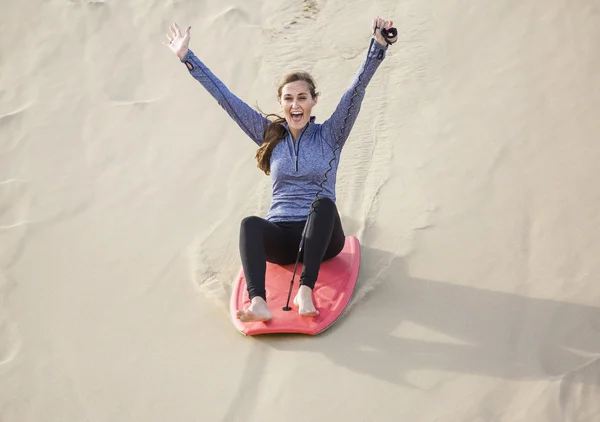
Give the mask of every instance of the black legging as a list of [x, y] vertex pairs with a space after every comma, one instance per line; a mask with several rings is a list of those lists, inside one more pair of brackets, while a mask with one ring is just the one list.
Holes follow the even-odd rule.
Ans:
[[[290, 222], [272, 222], [256, 216], [243, 218], [241, 224], [239, 248], [250, 301], [254, 297], [259, 296], [266, 300], [265, 281], [266, 261], [281, 265], [292, 264], [296, 262], [300, 242], [306, 221]], [[345, 236], [335, 202], [328, 198], [323, 197], [313, 202], [314, 211], [310, 217], [302, 250], [300, 256], [300, 260], [303, 264], [303, 270], [300, 276], [300, 284], [313, 288], [317, 279], [321, 263], [338, 255], [343, 249], [345, 242]]]

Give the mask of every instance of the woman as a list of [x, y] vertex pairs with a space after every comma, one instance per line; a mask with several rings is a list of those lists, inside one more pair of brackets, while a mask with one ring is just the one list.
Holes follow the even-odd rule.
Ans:
[[254, 216], [244, 218], [241, 223], [239, 248], [251, 304], [247, 309], [238, 311], [237, 317], [242, 321], [268, 321], [273, 317], [266, 303], [265, 281], [266, 261], [282, 265], [294, 263], [298, 257], [300, 242], [304, 233], [304, 244], [299, 256], [303, 266], [298, 292], [293, 301], [300, 316], [309, 317], [318, 315], [312, 299], [312, 290], [316, 282], [321, 262], [336, 257], [344, 247], [345, 235], [335, 203], [335, 184], [340, 152], [358, 115], [367, 84], [384, 58], [388, 45], [380, 29], [390, 29], [393, 23], [377, 17], [372, 22], [373, 35], [367, 56], [363, 62], [354, 81], [343, 96], [332, 116], [321, 124], [316, 123], [311, 113], [318, 100], [315, 84], [309, 73], [296, 72], [285, 75], [278, 89], [278, 97], [284, 117], [273, 115], [264, 116], [250, 107], [230, 91], [194, 54], [188, 47], [190, 40], [190, 26], [182, 34], [177, 24], [173, 24], [167, 36], [170, 50], [186, 65], [191, 75], [202, 84], [250, 138], [259, 146], [256, 156], [259, 168], [272, 178], [272, 202], [265, 218]]

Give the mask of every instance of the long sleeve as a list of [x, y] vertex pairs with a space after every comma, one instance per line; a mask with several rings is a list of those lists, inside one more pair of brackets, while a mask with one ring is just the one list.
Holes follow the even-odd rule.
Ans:
[[261, 145], [265, 128], [271, 122], [257, 111], [253, 109], [229, 90], [224, 83], [217, 78], [194, 54], [190, 49], [181, 60], [186, 66], [190, 74], [216, 99], [218, 103], [250, 138], [258, 145]]
[[366, 57], [363, 61], [352, 83], [342, 97], [337, 107], [329, 119], [326, 120], [322, 125], [327, 138], [331, 140], [333, 148], [337, 139], [341, 148], [344, 145], [357, 118], [365, 95], [367, 85], [373, 76], [386, 55], [387, 45], [383, 46], [374, 40]]

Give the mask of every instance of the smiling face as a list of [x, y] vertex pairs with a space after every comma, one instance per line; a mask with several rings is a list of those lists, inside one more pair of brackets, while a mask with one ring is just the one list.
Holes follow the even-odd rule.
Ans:
[[290, 130], [295, 139], [298, 134], [310, 120], [312, 108], [317, 104], [318, 99], [312, 79], [308, 74], [293, 74], [286, 77], [279, 90], [279, 99], [282, 110]]

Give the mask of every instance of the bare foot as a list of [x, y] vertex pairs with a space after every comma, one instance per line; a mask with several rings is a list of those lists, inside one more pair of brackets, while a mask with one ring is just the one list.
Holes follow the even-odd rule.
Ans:
[[251, 305], [245, 310], [238, 310], [236, 313], [237, 318], [243, 322], [258, 321], [268, 321], [273, 317], [265, 301], [262, 297], [254, 297], [251, 302]]
[[298, 312], [300, 316], [307, 317], [313, 317], [319, 315], [319, 311], [315, 307], [312, 298], [312, 289], [306, 286], [302, 285], [299, 289], [297, 294], [292, 302], [298, 307]]

